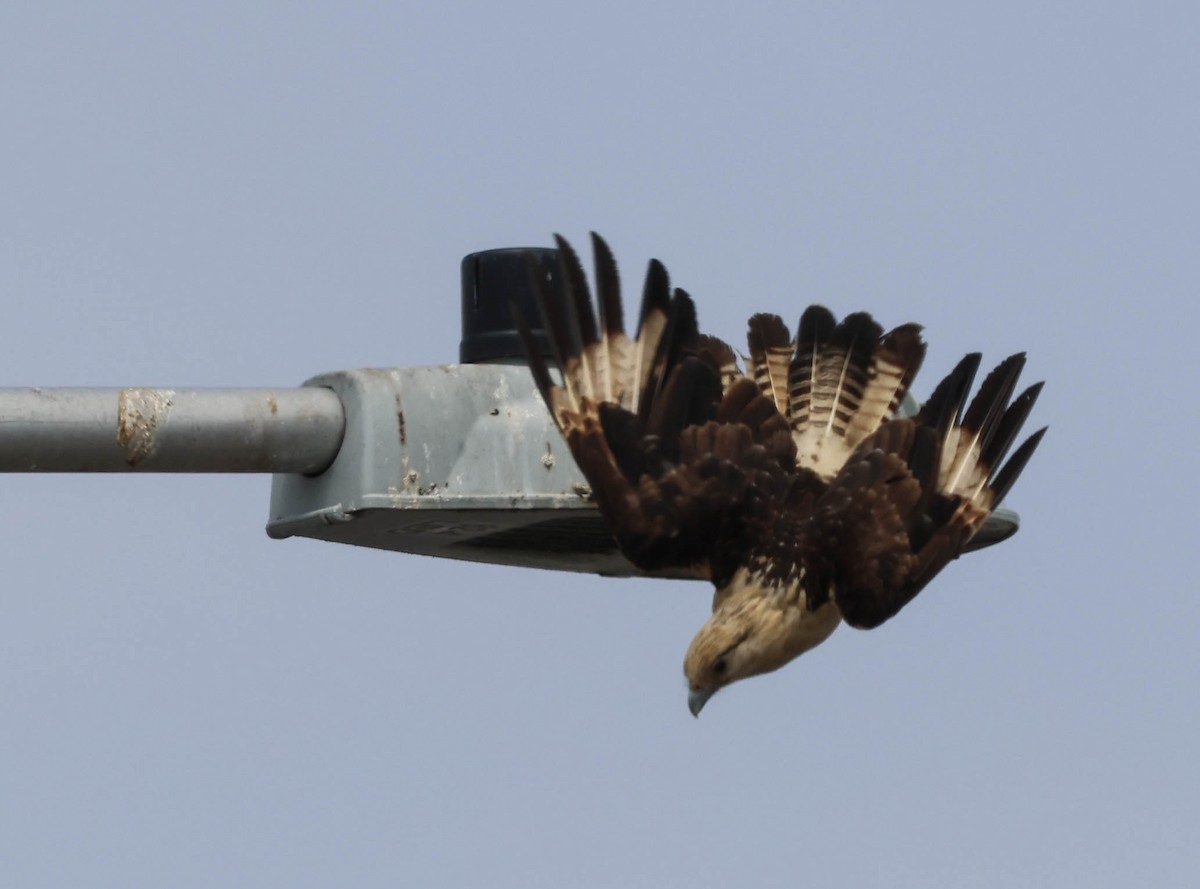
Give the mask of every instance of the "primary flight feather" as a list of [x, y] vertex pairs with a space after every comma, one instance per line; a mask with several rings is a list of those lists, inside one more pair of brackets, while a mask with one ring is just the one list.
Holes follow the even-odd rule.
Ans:
[[1005, 460], [1041, 389], [1040, 382], [1013, 398], [1025, 356], [1012, 355], [988, 375], [973, 398], [967, 399], [981, 356], [968, 354], [938, 386], [914, 418], [894, 417], [926, 353], [918, 325], [908, 323], [887, 333], [864, 311], [840, 320], [820, 305], [805, 309], [794, 338], [778, 315], [756, 314], [749, 320], [747, 369], [743, 372], [728, 344], [698, 331], [694, 306], [686, 291], [671, 289], [666, 271], [656, 260], [649, 264], [636, 333], [626, 333], [616, 265], [608, 245], [593, 233], [597, 315], [580, 260], [566, 240], [556, 236], [567, 299], [559, 303], [544, 278], [534, 274], [539, 307], [559, 373], [557, 380], [534, 340], [526, 318], [517, 317], [534, 380], [624, 555], [640, 569], [691, 573], [714, 583], [713, 614], [691, 642], [684, 661], [689, 707], [695, 716], [717, 690], [741, 679], [775, 670], [825, 640], [841, 622], [870, 629], [893, 617], [950, 561], [960, 555], [1024, 468], [1046, 429], [1037, 430]]

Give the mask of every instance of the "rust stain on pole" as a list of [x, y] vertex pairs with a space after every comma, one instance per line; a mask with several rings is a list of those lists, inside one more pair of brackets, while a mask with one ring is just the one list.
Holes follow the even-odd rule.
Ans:
[[120, 390], [118, 397], [117, 428], [117, 441], [125, 453], [125, 459], [129, 466], [136, 467], [154, 453], [156, 431], [166, 422], [174, 402], [175, 391], [168, 389], [128, 388]]

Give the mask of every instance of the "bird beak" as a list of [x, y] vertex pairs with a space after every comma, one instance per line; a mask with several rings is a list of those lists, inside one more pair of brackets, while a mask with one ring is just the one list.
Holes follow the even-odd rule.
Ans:
[[694, 717], [698, 717], [705, 704], [714, 693], [714, 690], [706, 689], [690, 689], [688, 696], [688, 706], [691, 713]]

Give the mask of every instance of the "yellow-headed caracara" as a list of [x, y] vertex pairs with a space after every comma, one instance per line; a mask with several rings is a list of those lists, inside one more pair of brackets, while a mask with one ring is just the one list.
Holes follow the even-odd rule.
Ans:
[[663, 265], [650, 262], [636, 336], [626, 335], [616, 265], [605, 241], [593, 234], [597, 315], [579, 259], [565, 239], [557, 238], [567, 300], [557, 301], [543, 277], [536, 277], [541, 314], [562, 376], [556, 378], [536, 347], [525, 319], [517, 318], [534, 379], [624, 555], [641, 570], [689, 572], [715, 585], [712, 616], [694, 637], [684, 661], [690, 711], [697, 715], [714, 692], [738, 680], [775, 670], [825, 640], [843, 620], [856, 628], [874, 628], [897, 614], [949, 561], [959, 556], [1022, 471], [1045, 430], [1028, 437], [1004, 462], [1042, 386], [1039, 382], [1013, 398], [1025, 356], [1013, 355], [994, 369], [967, 403], [981, 355], [969, 354], [944, 378], [915, 417], [894, 417], [926, 352], [917, 324], [906, 324], [887, 333], [864, 311], [837, 320], [827, 309], [815, 305], [804, 310], [794, 339], [779, 316], [759, 313], [749, 319], [747, 371], [742, 371], [728, 344], [698, 332], [693, 301], [683, 290], [671, 290]]

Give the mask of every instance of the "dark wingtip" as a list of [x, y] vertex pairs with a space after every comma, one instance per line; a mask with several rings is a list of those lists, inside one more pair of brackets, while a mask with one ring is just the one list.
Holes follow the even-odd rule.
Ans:
[[1009, 409], [1009, 402], [1025, 364], [1025, 353], [1016, 353], [1003, 360], [987, 375], [966, 411], [962, 421], [963, 428], [971, 434], [979, 436], [981, 451], [989, 451], [989, 444], [1003, 425], [1002, 418]]
[[991, 486], [994, 496], [994, 503], [998, 504], [1003, 501], [1008, 492], [1023, 470], [1047, 431], [1049, 426], [1039, 429], [1025, 440], [1000, 471]]
[[607, 242], [595, 231], [590, 233], [594, 259], [597, 301], [600, 315], [600, 327], [610, 335], [622, 333], [624, 329], [623, 310], [620, 293], [619, 276], [615, 258]]
[[648, 264], [643, 291], [643, 297], [639, 320], [638, 335], [646, 318], [655, 310], [660, 310], [665, 314], [669, 312], [671, 298], [669, 276], [665, 267], [658, 259], [651, 259]]
[[646, 378], [638, 413], [647, 418], [652, 406], [658, 402], [673, 370], [685, 356], [695, 354], [698, 348], [698, 332], [695, 306], [689, 294], [681, 288], [676, 288], [665, 308], [667, 315], [666, 326], [653, 357], [650, 371]]
[[994, 422], [981, 449], [981, 461], [990, 471], [996, 469], [1002, 461], [1032, 410], [1045, 383], [1039, 382], [1032, 385], [1019, 395], [1003, 410], [1003, 414]]
[[546, 405], [550, 407], [550, 392], [554, 385], [544, 357], [528, 323], [524, 313], [516, 303], [510, 300], [510, 311], [525, 351], [527, 362], [537, 387]]
[[[570, 352], [570, 344], [563, 340], [564, 330], [561, 318], [560, 306], [555, 294], [533, 253], [526, 253], [527, 272], [541, 320], [542, 329], [549, 343], [556, 362], [561, 367], [565, 358]], [[524, 320], [523, 313], [518, 313], [514, 315], [514, 321], [519, 317]]]
[[681, 288], [676, 288], [673, 293], [671, 303], [671, 309], [672, 319], [676, 327], [676, 333], [683, 333], [691, 337], [698, 336], [698, 325], [695, 304], [689, 293]]
[[947, 429], [950, 424], [958, 421], [966, 398], [982, 360], [982, 353], [974, 352], [964, 356], [955, 367], [938, 385], [932, 394], [922, 407], [916, 419], [938, 429]]
[[706, 355], [713, 361], [715, 366], [719, 368], [727, 366], [736, 366], [736, 356], [731, 346], [719, 338], [706, 334], [700, 334], [698, 338], [698, 350], [702, 356]]
[[1043, 380], [1033, 384], [1019, 397], [1029, 399], [1031, 403], [1036, 401], [1042, 390], [1045, 384]]
[[596, 322], [591, 303], [587, 281], [579, 256], [567, 240], [556, 232], [554, 236], [559, 253], [560, 265], [563, 271], [567, 287], [568, 298], [566, 302], [568, 332], [571, 338], [571, 342], [576, 351], [582, 351], [583, 346], [596, 342], [597, 338]]

